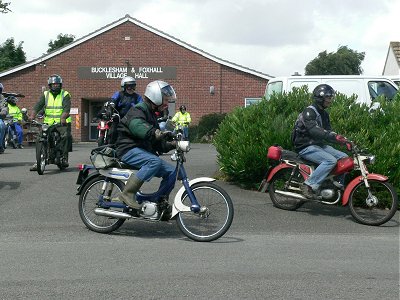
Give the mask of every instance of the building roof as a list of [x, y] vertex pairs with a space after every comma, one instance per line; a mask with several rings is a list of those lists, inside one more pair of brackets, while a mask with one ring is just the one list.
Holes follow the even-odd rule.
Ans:
[[396, 58], [399, 68], [400, 68], [400, 42], [392, 42], [394, 41], [390, 42], [390, 46], [393, 50], [393, 52]]
[[197, 53], [213, 61], [226, 66], [269, 80], [274, 77], [273, 76], [239, 65], [217, 57], [198, 48], [193, 46], [170, 35], [140, 21], [127, 14], [123, 18], [104, 26], [97, 30], [73, 42], [40, 57], [0, 73], [0, 77], [5, 76], [24, 69], [36, 64], [43, 62], [68, 50], [109, 30], [126, 22], [131, 22], [140, 27], [167, 39], [187, 49]]

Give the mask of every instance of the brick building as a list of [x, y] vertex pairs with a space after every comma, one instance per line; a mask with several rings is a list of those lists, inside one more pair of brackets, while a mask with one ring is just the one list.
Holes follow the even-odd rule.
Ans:
[[26, 98], [20, 98], [19, 107], [27, 107], [29, 112], [41, 96], [43, 90], [47, 88], [47, 78], [53, 73], [59, 74], [63, 79], [63, 88], [69, 91], [72, 96], [71, 112], [74, 141], [96, 140], [96, 123], [91, 123], [92, 119], [103, 104], [120, 86], [121, 77], [132, 76], [137, 79], [137, 92], [143, 94], [147, 83], [157, 79], [162, 79], [173, 85], [178, 98], [172, 108], [185, 104], [192, 116], [194, 125], [204, 115], [217, 112], [221, 113], [230, 112], [234, 107], [243, 106], [261, 98], [270, 76], [216, 57], [154, 28], [126, 15], [126, 16], [59, 49], [24, 64], [0, 73], [0, 80], [3, 84], [6, 92], [16, 92], [24, 94]]

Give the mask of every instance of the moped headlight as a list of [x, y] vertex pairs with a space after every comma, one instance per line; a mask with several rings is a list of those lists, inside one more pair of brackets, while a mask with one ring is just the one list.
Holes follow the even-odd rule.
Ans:
[[369, 164], [374, 164], [375, 162], [376, 157], [373, 155], [368, 157], [369, 160]]
[[178, 147], [181, 151], [185, 152], [189, 152], [191, 148], [190, 147], [190, 142], [188, 141], [178, 141]]

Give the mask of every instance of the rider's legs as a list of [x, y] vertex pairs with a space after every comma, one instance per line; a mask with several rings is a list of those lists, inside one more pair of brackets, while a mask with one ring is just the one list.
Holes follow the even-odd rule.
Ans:
[[18, 147], [21, 148], [22, 148], [23, 136], [23, 130], [20, 124], [16, 123], [14, 123], [14, 129], [16, 133], [18, 141], [17, 141], [18, 143]]
[[312, 191], [317, 191], [320, 185], [325, 179], [336, 165], [338, 159], [348, 156], [344, 153], [328, 145], [322, 146], [311, 145], [299, 151], [300, 156], [307, 160], [311, 161], [319, 165], [318, 166], [311, 175], [304, 183], [309, 186], [314, 190]]
[[150, 181], [154, 176], [157, 177], [163, 178], [160, 185], [162, 185], [168, 178], [170, 174], [174, 172], [175, 168], [174, 166], [161, 159], [161, 158], [141, 148], [135, 147], [127, 152], [121, 159], [123, 162], [128, 164], [139, 169], [136, 175], [138, 178], [144, 181]]
[[4, 120], [0, 119], [0, 153], [3, 153], [4, 151], [3, 145], [4, 143], [5, 134], [6, 130], [6, 126], [3, 121]]

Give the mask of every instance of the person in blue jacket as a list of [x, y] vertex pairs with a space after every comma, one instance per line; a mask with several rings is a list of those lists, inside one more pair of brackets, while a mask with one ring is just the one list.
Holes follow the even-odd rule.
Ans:
[[143, 102], [143, 98], [136, 92], [136, 80], [130, 76], [126, 76], [121, 81], [121, 90], [114, 93], [111, 98], [111, 102], [114, 102], [115, 108], [118, 112], [120, 116], [120, 119], [114, 119], [110, 131], [111, 135], [109, 144], [115, 144], [117, 139], [118, 135], [117, 129], [119, 121], [124, 117], [130, 108], [141, 102]]

